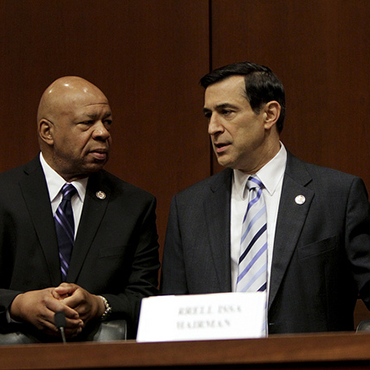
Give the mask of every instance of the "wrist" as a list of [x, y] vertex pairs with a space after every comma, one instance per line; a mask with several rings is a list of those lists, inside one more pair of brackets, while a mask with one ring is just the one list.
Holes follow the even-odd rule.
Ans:
[[9, 319], [17, 321], [22, 321], [21, 316], [21, 303], [23, 296], [23, 294], [18, 294], [14, 299], [8, 309], [8, 311]]
[[104, 310], [101, 316], [100, 315], [100, 320], [105, 321], [103, 320], [107, 320], [110, 315], [112, 311], [112, 309], [109, 303], [105, 297], [99, 295], [98, 297], [102, 300], [104, 308]]

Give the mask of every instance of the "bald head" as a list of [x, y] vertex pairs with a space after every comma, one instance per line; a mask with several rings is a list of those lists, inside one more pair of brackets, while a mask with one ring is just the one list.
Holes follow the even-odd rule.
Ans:
[[89, 103], [93, 100], [109, 103], [107, 99], [101, 90], [88, 81], [80, 77], [74, 76], [65, 76], [56, 80], [46, 89], [41, 98], [38, 109], [37, 118], [38, 123], [43, 118], [52, 120], [61, 115], [68, 113], [77, 101], [79, 103], [85, 101]]
[[110, 127], [112, 122], [112, 116], [108, 100], [101, 90], [85, 79], [74, 76], [66, 76], [56, 80], [46, 89], [41, 98], [38, 109], [37, 117], [40, 148], [47, 163], [67, 181], [88, 176], [102, 168], [108, 160], [111, 143]]

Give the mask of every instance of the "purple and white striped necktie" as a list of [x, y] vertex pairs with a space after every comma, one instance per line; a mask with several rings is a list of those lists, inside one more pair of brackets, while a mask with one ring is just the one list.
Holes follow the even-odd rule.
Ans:
[[74, 221], [72, 208], [71, 204], [71, 200], [72, 196], [77, 192], [76, 188], [71, 184], [66, 183], [62, 188], [63, 199], [62, 200], [58, 207], [54, 217], [55, 218], [55, 222], [59, 251], [60, 262], [61, 266], [62, 280], [66, 281], [70, 260], [74, 243]]

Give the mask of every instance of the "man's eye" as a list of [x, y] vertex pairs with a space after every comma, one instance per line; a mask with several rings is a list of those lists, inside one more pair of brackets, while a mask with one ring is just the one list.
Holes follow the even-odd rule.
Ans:
[[106, 129], [109, 131], [111, 127], [112, 121], [113, 120], [107, 120], [103, 121], [103, 123]]

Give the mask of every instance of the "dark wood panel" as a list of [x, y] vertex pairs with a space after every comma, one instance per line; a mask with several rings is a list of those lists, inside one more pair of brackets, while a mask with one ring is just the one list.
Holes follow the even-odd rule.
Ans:
[[369, 77], [370, 53], [369, 45], [370, 25], [368, 18], [370, 11], [370, 2], [366, 0], [316, 0], [308, 1], [282, 0], [234, 0], [231, 7], [229, 1], [219, 0], [212, 0], [212, 58], [213, 68], [237, 61], [249, 60], [271, 67], [285, 84], [287, 97], [287, 117], [282, 139], [288, 148], [299, 157], [308, 161], [338, 169], [361, 176], [370, 190], [370, 173], [368, 144], [370, 140], [370, 131], [367, 113], [370, 100]]
[[155, 369], [162, 368], [189, 369], [314, 369], [370, 369], [370, 334], [337, 333], [324, 334], [272, 336], [268, 338], [243, 340], [176, 342], [150, 343], [136, 343], [132, 341], [127, 342], [48, 344], [13, 346], [0, 346], [0, 369], [7, 369], [135, 369]]
[[38, 101], [44, 89], [55, 79], [64, 75], [79, 75], [91, 81], [101, 88], [109, 98], [113, 111], [113, 154], [107, 168], [116, 175], [153, 193], [158, 199], [158, 228], [162, 245], [164, 236], [170, 199], [179, 190], [209, 175], [209, 144], [204, 121], [201, 113], [202, 91], [198, 84], [199, 78], [209, 70], [209, 47], [208, 0], [112, 0], [108, 1], [90, 0], [66, 0], [60, 1], [38, 0], [0, 0], [1, 35], [0, 40], [0, 105], [2, 109], [0, 144], [3, 154], [0, 159], [0, 172], [21, 164], [32, 158], [38, 151], [36, 136], [36, 113]]

